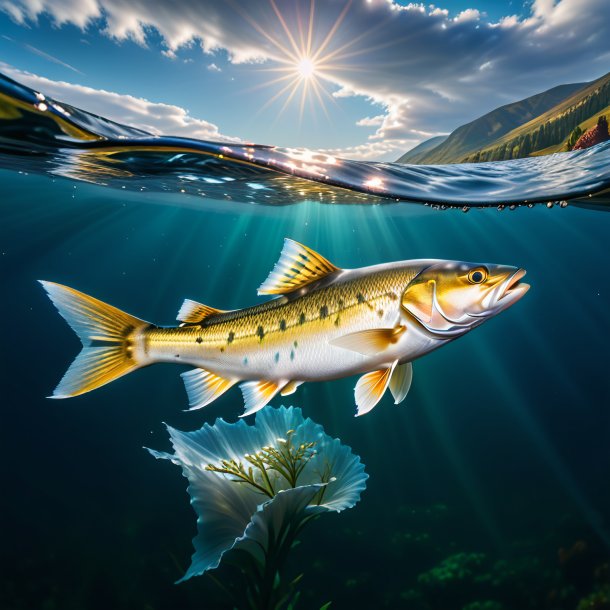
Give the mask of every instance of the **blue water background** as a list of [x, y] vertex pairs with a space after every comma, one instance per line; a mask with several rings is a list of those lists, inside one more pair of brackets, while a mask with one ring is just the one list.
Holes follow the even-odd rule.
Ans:
[[[65, 401], [46, 400], [79, 349], [79, 340], [57, 314], [36, 279], [65, 283], [152, 322], [171, 325], [185, 297], [228, 310], [261, 302], [255, 291], [276, 261], [286, 236], [316, 249], [340, 267], [355, 267], [408, 258], [441, 258], [510, 264], [527, 268], [531, 290], [519, 303], [468, 335], [414, 363], [414, 385], [405, 403], [396, 407], [388, 396], [366, 417], [354, 418], [353, 379], [303, 385], [293, 396], [273, 402], [297, 405], [360, 455], [371, 478], [359, 506], [343, 515], [327, 516], [310, 526], [292, 557], [294, 572], [304, 571], [303, 608], [315, 608], [332, 599], [334, 608], [426, 608], [460, 610], [471, 601], [495, 599], [506, 609], [572, 607], [593, 588], [593, 570], [608, 559], [610, 500], [610, 374], [610, 274], [608, 256], [610, 216], [574, 207], [436, 212], [428, 208], [404, 206], [324, 206], [314, 203], [275, 208], [220, 201], [206, 205], [186, 194], [134, 193], [63, 179], [1, 171], [0, 228], [2, 425], [0, 429], [3, 530], [0, 552], [0, 597], [6, 608], [76, 609], [89, 608], [221, 608], [218, 590], [205, 577], [174, 586], [188, 563], [196, 522], [178, 469], [155, 461], [141, 447], [170, 448], [162, 422], [189, 431], [221, 417], [234, 422], [244, 407], [236, 387], [204, 410], [187, 413], [179, 366], [157, 364], [84, 396]], [[503, 588], [472, 586], [449, 604], [442, 597], [412, 601], [419, 575], [456, 552], [484, 552], [492, 563], [503, 560], [530, 567]], [[587, 547], [585, 584], [569, 575], [559, 560], [561, 548], [569, 549], [581, 540]], [[572, 592], [565, 605], [546, 605], [563, 586]]]

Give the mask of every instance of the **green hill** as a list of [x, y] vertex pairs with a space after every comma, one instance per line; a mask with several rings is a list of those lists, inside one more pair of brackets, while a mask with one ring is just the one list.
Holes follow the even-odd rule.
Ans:
[[421, 163], [419, 159], [424, 157], [428, 152], [442, 143], [446, 140], [448, 136], [442, 135], [426, 140], [407, 152], [398, 159], [396, 163], [410, 163], [414, 164]]
[[610, 72], [599, 79], [590, 83], [549, 110], [507, 133], [493, 142], [454, 161], [470, 162], [499, 160], [539, 155], [568, 150], [568, 141], [573, 130], [578, 127], [583, 132], [596, 123], [598, 116], [605, 114], [609, 115], [610, 97]]
[[[549, 90], [516, 102], [498, 108], [473, 121], [458, 128], [454, 131], [440, 144], [416, 156], [416, 160], [409, 160], [410, 163], [431, 164], [451, 163], [461, 161], [468, 155], [490, 145], [506, 134], [546, 112], [585, 87], [587, 83], [577, 83], [557, 86]], [[404, 158], [415, 151], [413, 150], [400, 158], [398, 162], [405, 163]]]

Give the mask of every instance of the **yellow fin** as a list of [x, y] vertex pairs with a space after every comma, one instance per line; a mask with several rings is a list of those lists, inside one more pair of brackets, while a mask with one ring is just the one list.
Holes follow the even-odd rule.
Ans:
[[413, 370], [412, 363], [408, 362], [400, 365], [397, 365], [393, 371], [389, 385], [390, 390], [394, 398], [396, 404], [401, 403], [407, 395], [411, 386], [413, 375]]
[[103, 302], [66, 286], [50, 282], [40, 281], [51, 300], [60, 313], [79, 337], [83, 345], [83, 349], [73, 362], [55, 390], [51, 398], [66, 398], [76, 396], [90, 391], [108, 383], [138, 368], [143, 364], [136, 361], [133, 349], [133, 335], [149, 324]]
[[406, 326], [400, 325], [393, 328], [372, 329], [350, 333], [334, 339], [329, 342], [330, 344], [365, 355], [375, 355], [383, 351], [397, 342], [399, 338], [406, 330]]
[[268, 404], [286, 383], [264, 380], [259, 381], [251, 381], [240, 384], [245, 404], [245, 412], [239, 417], [245, 417], [261, 409]]
[[293, 240], [286, 238], [280, 257], [268, 277], [258, 289], [258, 294], [285, 294], [299, 289], [340, 270], [340, 269], [319, 254], [307, 247]]
[[178, 321], [186, 323], [196, 323], [200, 322], [209, 316], [219, 313], [223, 313], [223, 311], [200, 303], [189, 299], [185, 299], [178, 313], [177, 318]]
[[297, 388], [304, 382], [300, 381], [290, 381], [285, 385], [281, 391], [281, 396], [287, 396], [292, 394], [296, 392]]
[[224, 378], [203, 369], [198, 368], [181, 374], [185, 385], [189, 400], [190, 410], [198, 409], [206, 406], [218, 398], [234, 385], [239, 380]]
[[390, 368], [370, 372], [362, 376], [358, 381], [355, 388], [355, 398], [357, 406], [357, 416], [363, 415], [372, 410], [381, 399], [388, 386], [392, 374], [397, 362], [394, 362]]

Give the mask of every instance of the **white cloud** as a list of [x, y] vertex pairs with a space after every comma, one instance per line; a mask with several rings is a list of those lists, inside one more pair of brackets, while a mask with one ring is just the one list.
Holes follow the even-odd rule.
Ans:
[[405, 152], [419, 143], [419, 139], [388, 139], [381, 141], [373, 141], [363, 144], [339, 148], [333, 148], [323, 149], [320, 151], [333, 156], [359, 160], [370, 160], [389, 159], [394, 160]]
[[384, 121], [385, 115], [378, 115], [373, 117], [366, 117], [357, 121], [356, 125], [364, 127], [376, 127], [381, 125]]
[[[335, 98], [362, 97], [383, 109], [383, 116], [363, 119], [358, 124], [377, 128], [372, 142], [410, 140], [415, 130], [438, 132], [449, 130], [512, 99], [518, 99], [562, 83], [583, 81], [606, 72], [610, 23], [610, 2], [606, 0], [535, 0], [527, 17], [508, 16], [493, 24], [477, 9], [466, 9], [454, 16], [444, 8], [416, 4], [402, 5], [390, 0], [362, 1], [326, 0], [315, 3], [312, 48], [319, 48], [331, 32], [322, 55], [332, 55], [328, 62], [335, 65], [324, 75]], [[59, 24], [70, 22], [82, 28], [100, 28], [109, 36], [120, 40], [129, 38], [145, 46], [148, 32], [154, 28], [163, 40], [167, 54], [179, 55], [184, 46], [198, 44], [206, 54], [223, 49], [232, 63], [273, 62], [286, 58], [292, 44], [270, 1], [219, 2], [215, 0], [184, 0], [178, 5], [161, 0], [0, 0], [0, 8], [21, 23], [30, 22], [44, 12]], [[311, 0], [283, 0], [275, 3], [298, 44], [299, 23], [305, 23], [310, 13]], [[366, 122], [384, 116], [375, 126]]]
[[468, 8], [459, 13], [454, 19], [454, 22], [458, 22], [475, 21], [479, 20], [481, 17], [481, 13], [476, 9]]
[[192, 117], [185, 109], [174, 105], [150, 101], [140, 97], [101, 90], [62, 81], [56, 81], [20, 70], [6, 64], [0, 63], [0, 71], [31, 88], [57, 100], [99, 115], [116, 122], [135, 127], [156, 135], [172, 135], [209, 140], [236, 142], [240, 139], [221, 134], [217, 126], [210, 122]]
[[220, 72], [223, 70], [214, 63], [210, 63], [207, 67], [208, 70], [211, 71], [216, 72]]

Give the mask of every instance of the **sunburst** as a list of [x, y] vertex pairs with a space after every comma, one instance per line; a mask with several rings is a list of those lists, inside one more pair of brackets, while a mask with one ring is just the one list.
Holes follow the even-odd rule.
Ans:
[[283, 101], [278, 117], [293, 103], [299, 103], [299, 116], [302, 121], [305, 107], [308, 103], [313, 109], [315, 100], [328, 118], [326, 101], [336, 104], [335, 98], [329, 93], [327, 85], [340, 70], [355, 69], [350, 65], [338, 63], [348, 57], [347, 49], [356, 41], [354, 39], [338, 48], [336, 35], [351, 5], [351, 0], [347, 1], [337, 17], [323, 33], [319, 31], [322, 26], [316, 19], [316, 0], [310, 0], [308, 19], [303, 19], [298, 12], [290, 22], [278, 7], [275, 0], [269, 0], [274, 13], [281, 28], [273, 34], [268, 26], [264, 28], [247, 14], [242, 13], [244, 17], [272, 46], [275, 52], [272, 60], [277, 66], [270, 68], [262, 68], [263, 72], [278, 73], [277, 77], [265, 81], [252, 89], [280, 87], [263, 105], [259, 112], [266, 109], [275, 103]]

